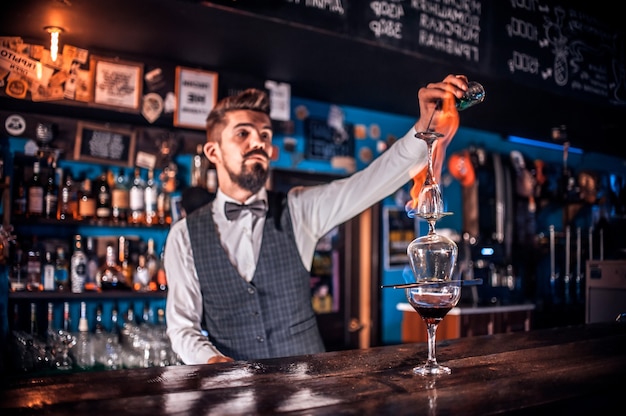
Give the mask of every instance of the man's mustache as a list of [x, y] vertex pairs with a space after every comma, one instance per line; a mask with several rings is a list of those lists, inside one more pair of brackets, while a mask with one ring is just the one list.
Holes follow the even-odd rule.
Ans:
[[259, 155], [264, 157], [267, 159], [269, 159], [269, 155], [262, 149], [255, 149], [243, 155], [244, 159], [255, 155]]

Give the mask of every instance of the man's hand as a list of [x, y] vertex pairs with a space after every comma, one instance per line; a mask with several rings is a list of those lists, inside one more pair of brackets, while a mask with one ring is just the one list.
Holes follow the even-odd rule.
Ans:
[[230, 362], [234, 362], [234, 360], [230, 357], [225, 356], [221, 355], [217, 355], [212, 357], [206, 362], [209, 364], [221, 363]]

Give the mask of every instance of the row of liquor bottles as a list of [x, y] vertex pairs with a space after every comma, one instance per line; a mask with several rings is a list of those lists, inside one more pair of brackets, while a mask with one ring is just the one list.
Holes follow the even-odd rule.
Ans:
[[154, 239], [149, 238], [146, 243], [142, 240], [130, 239], [124, 236], [118, 237], [116, 242], [110, 240], [106, 241], [105, 256], [98, 256], [98, 238], [73, 235], [71, 252], [64, 245], [47, 241], [39, 242], [35, 236], [29, 245], [18, 243], [12, 253], [9, 277], [11, 291], [53, 291], [79, 293], [88, 291], [127, 290], [143, 291], [167, 291], [167, 281], [162, 263], [163, 250], [157, 256]]
[[28, 178], [22, 178], [15, 186], [13, 204], [13, 218], [94, 221], [105, 223], [132, 224], [152, 226], [172, 224], [171, 194], [176, 190], [176, 179], [170, 177], [170, 173], [164, 172], [157, 177], [153, 169], [134, 167], [130, 176], [129, 170], [119, 166], [116, 172], [112, 167], [107, 167], [96, 177], [88, 177], [74, 178], [71, 170], [58, 167], [55, 162], [49, 169], [43, 169], [41, 160], [37, 159], [32, 163], [32, 175]]
[[112, 309], [109, 328], [105, 324], [102, 305], [98, 304], [91, 320], [88, 315], [86, 302], [80, 302], [80, 313], [77, 326], [72, 326], [69, 302], [63, 302], [62, 318], [60, 326], [55, 313], [55, 304], [48, 301], [45, 327], [41, 329], [37, 303], [31, 302], [29, 306], [29, 327], [19, 326], [19, 304], [13, 305], [14, 318], [7, 357], [12, 369], [19, 373], [59, 371], [108, 370], [175, 365], [182, 364], [180, 358], [172, 351], [170, 342], [166, 334], [165, 315], [163, 308], [158, 308], [155, 315], [148, 302], [144, 304], [142, 316], [137, 316], [132, 305], [122, 317], [115, 303]]

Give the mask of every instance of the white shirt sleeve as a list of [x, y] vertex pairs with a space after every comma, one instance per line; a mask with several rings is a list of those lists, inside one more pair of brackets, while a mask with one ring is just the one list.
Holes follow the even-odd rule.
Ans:
[[220, 354], [219, 352], [202, 332], [201, 324], [203, 316], [203, 306], [200, 285], [195, 268], [192, 250], [185, 217], [172, 225], [167, 237], [164, 255], [164, 265], [168, 281], [168, 289], [166, 305], [166, 311], [167, 333], [171, 341], [172, 348], [180, 357], [185, 364], [205, 364], [212, 357]]
[[304, 266], [310, 270], [316, 245], [319, 239], [335, 227], [352, 218], [394, 192], [407, 183], [427, 164], [427, 147], [424, 141], [414, 137], [416, 132], [413, 126], [404, 136], [378, 157], [366, 168], [348, 177], [325, 184], [311, 187], [295, 187], [289, 191], [289, 204], [296, 241]]

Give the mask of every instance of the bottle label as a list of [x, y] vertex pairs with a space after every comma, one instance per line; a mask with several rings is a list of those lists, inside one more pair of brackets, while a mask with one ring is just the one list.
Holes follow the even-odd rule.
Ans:
[[49, 194], [45, 196], [45, 209], [44, 209], [46, 216], [51, 216], [56, 215], [57, 205], [57, 199], [56, 195]]
[[136, 211], [143, 211], [145, 206], [144, 193], [140, 188], [133, 188], [130, 190], [129, 205], [131, 210]]
[[54, 265], [45, 265], [43, 268], [43, 282], [44, 290], [47, 291], [54, 291], [56, 287], [55, 286], [55, 270]]
[[74, 258], [72, 262], [71, 283], [71, 289], [73, 293], [81, 293], [84, 291], [84, 287], [87, 275], [87, 267], [86, 258], [82, 258], [82, 255], [78, 258]]
[[119, 189], [114, 189], [112, 192], [112, 206], [121, 209], [128, 209], [129, 205], [129, 193], [123, 190]]
[[43, 211], [44, 202], [43, 195], [43, 188], [35, 187], [30, 187], [28, 194], [28, 209], [29, 213], [41, 214]]
[[94, 217], [95, 215], [95, 200], [91, 199], [81, 199], [78, 204], [79, 212], [80, 216], [83, 217], [87, 218]]

